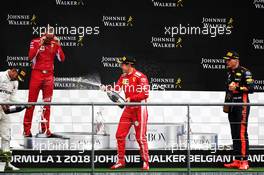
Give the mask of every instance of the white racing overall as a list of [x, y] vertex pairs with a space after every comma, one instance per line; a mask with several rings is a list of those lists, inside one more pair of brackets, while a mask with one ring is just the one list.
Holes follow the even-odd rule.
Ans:
[[[17, 95], [16, 95], [18, 87], [18, 81], [11, 81], [11, 80], [8, 74], [8, 69], [7, 71], [1, 72], [0, 73], [0, 101], [3, 102], [16, 102]], [[0, 106], [0, 129], [1, 145], [1, 149], [5, 152], [10, 150], [11, 130], [10, 125], [11, 125], [10, 121], [10, 117], [6, 114], [4, 112], [1, 105]]]

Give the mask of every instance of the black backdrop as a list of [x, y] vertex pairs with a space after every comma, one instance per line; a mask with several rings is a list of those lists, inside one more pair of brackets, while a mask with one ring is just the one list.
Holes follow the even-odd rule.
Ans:
[[[90, 34], [85, 34], [82, 41], [78, 42], [80, 34], [56, 34], [60, 37], [74, 37], [69, 40], [61, 39], [66, 56], [66, 61], [62, 64], [55, 62], [55, 76], [64, 78], [75, 77], [85, 80], [101, 82], [107, 84], [116, 81], [121, 72], [113, 60], [126, 55], [134, 56], [137, 60], [137, 68], [148, 75], [151, 84], [159, 87], [165, 85], [167, 90], [224, 91], [224, 83], [226, 76], [226, 71], [223, 67], [224, 63], [210, 63], [207, 70], [201, 62], [203, 58], [210, 62], [221, 61], [226, 50], [233, 49], [240, 53], [242, 65], [251, 70], [258, 85], [257, 91], [262, 91], [264, 86], [263, 55], [264, 26], [263, 24], [264, 10], [262, 2], [229, 0], [214, 1], [208, 0], [183, 1], [171, 0], [109, 0], [105, 1], [87, 0], [78, 1], [70, 0], [9, 0], [1, 2], [1, 56], [1, 71], [13, 64], [17, 67], [24, 67], [30, 73], [29, 65], [24, 65], [26, 63], [30, 40], [39, 35], [33, 34], [33, 27], [48, 26], [46, 25], [73, 27], [89, 26], [93, 29]], [[173, 36], [165, 35], [165, 27], [182, 25], [203, 27], [202, 21], [204, 17], [212, 21], [218, 20], [221, 22], [209, 22], [213, 25], [232, 25], [231, 34], [224, 34], [213, 37], [209, 35], [187, 34], [177, 34]], [[96, 88], [90, 85], [79, 86], [80, 82], [73, 86], [64, 86], [64, 83], [77, 83], [70, 79], [57, 79], [55, 89], [91, 89]], [[158, 48], [153, 46], [151, 42], [152, 37], [169, 38], [174, 41], [161, 41]], [[117, 22], [126, 26], [107, 26], [103, 23], [108, 22], [113, 25]], [[29, 75], [26, 82], [21, 84], [21, 88], [28, 89]], [[261, 42], [257, 46], [252, 44], [254, 38]], [[174, 45], [170, 48], [161, 47], [168, 43]], [[182, 41], [179, 45], [175, 44], [180, 37]], [[103, 21], [103, 16], [112, 19]], [[115, 22], [116, 16], [122, 19]], [[33, 15], [37, 18], [32, 21]], [[228, 24], [231, 18], [234, 21]], [[68, 44], [76, 46], [64, 46]], [[12, 57], [12, 61], [6, 60]], [[104, 57], [108, 61], [102, 61]], [[130, 23], [128, 17], [132, 18]], [[13, 19], [8, 19], [11, 15]]]

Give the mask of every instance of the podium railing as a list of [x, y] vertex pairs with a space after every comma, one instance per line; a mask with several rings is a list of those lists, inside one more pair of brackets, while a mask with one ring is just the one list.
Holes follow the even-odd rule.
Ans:
[[92, 108], [92, 136], [91, 163], [91, 174], [94, 174], [95, 170], [94, 157], [95, 159], [95, 147], [94, 149], [95, 135], [96, 135], [94, 126], [95, 124], [95, 106], [116, 106], [122, 104], [120, 105], [131, 106], [153, 106], [157, 107], [160, 106], [164, 106], [168, 107], [169, 106], [174, 107], [179, 106], [186, 107], [187, 125], [187, 174], [189, 175], [191, 172], [191, 168], [190, 157], [191, 153], [190, 140], [190, 121], [191, 117], [190, 116], [190, 108], [193, 107], [197, 107], [202, 106], [200, 107], [209, 106], [264, 106], [264, 103], [152, 103], [154, 102], [148, 103], [136, 103], [132, 102], [128, 103], [118, 103], [96, 102], [45, 102], [39, 102], [17, 103], [8, 103], [0, 102], [0, 105], [27, 105], [42, 106], [46, 105], [57, 106], [91, 106]]

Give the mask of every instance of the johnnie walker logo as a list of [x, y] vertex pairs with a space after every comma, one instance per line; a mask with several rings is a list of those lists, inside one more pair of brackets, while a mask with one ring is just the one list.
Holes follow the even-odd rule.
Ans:
[[31, 15], [22, 15], [12, 14], [8, 14], [7, 17], [7, 21], [9, 25], [22, 26], [33, 25], [33, 26], [37, 24], [37, 16], [35, 14]]
[[184, 7], [184, 0], [171, 0], [164, 2], [164, 0], [152, 0], [152, 3], [154, 7], [169, 7], [180, 8]]

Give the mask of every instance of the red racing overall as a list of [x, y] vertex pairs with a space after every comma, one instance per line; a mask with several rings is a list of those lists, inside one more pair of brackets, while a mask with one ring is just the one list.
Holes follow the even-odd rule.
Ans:
[[[30, 46], [29, 55], [29, 59], [32, 63], [32, 69], [30, 82], [29, 89], [29, 93], [28, 102], [36, 102], [38, 98], [39, 92], [42, 89], [43, 97], [43, 102], [50, 102], [52, 98], [54, 85], [54, 74], [53, 76], [54, 68], [54, 59], [57, 55], [58, 60], [62, 62], [64, 61], [65, 57], [61, 47], [56, 41], [52, 40], [49, 44], [45, 45], [41, 45], [41, 41], [39, 37], [31, 41]], [[27, 108], [24, 118], [24, 135], [27, 136], [31, 135], [31, 127], [33, 114], [34, 110], [34, 106], [28, 109]], [[47, 132], [47, 135], [51, 134], [49, 130], [50, 112], [50, 106], [45, 106], [44, 117], [47, 121], [47, 126], [42, 125], [42, 132]]]
[[[126, 106], [122, 114], [118, 127], [116, 134], [116, 137], [118, 145], [118, 156], [119, 160], [124, 160], [125, 152], [126, 137], [132, 125], [134, 125], [135, 130], [136, 134], [136, 139], [139, 145], [140, 149], [141, 156], [144, 162], [149, 162], [149, 157], [147, 140], [146, 136], [147, 126], [148, 114], [146, 106]], [[123, 89], [125, 94], [126, 98], [130, 98], [130, 102], [145, 102], [149, 95], [149, 84], [146, 76], [140, 72], [134, 69], [133, 73], [127, 74], [123, 74], [119, 79], [115, 88], [116, 91]]]

